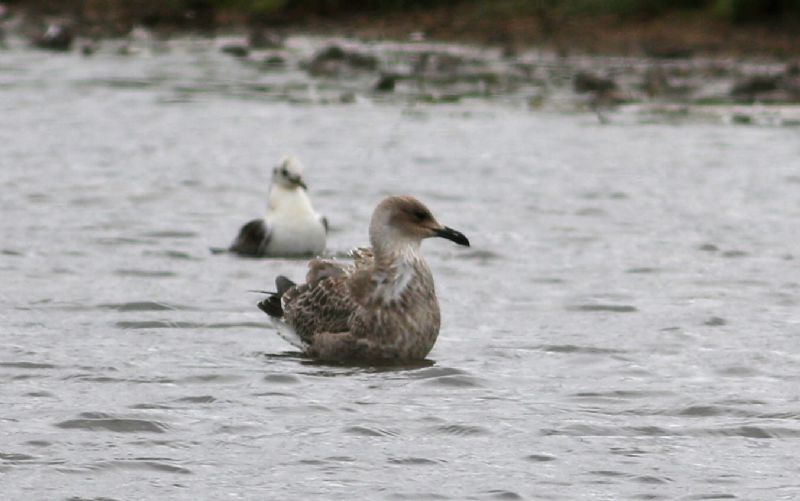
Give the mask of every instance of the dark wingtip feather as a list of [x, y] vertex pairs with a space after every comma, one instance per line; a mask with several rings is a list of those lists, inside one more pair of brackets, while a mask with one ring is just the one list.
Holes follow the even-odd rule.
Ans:
[[296, 285], [295, 283], [283, 275], [277, 277], [275, 283], [276, 283], [277, 293], [270, 293], [270, 296], [258, 303], [258, 307], [268, 315], [275, 318], [281, 318], [283, 315], [282, 303], [281, 298], [285, 292]]
[[293, 281], [282, 275], [279, 275], [275, 281], [278, 295], [281, 296], [288, 290], [296, 285]]
[[283, 312], [280, 297], [279, 295], [275, 294], [259, 302], [257, 306], [268, 315], [275, 318], [280, 318], [283, 316]]

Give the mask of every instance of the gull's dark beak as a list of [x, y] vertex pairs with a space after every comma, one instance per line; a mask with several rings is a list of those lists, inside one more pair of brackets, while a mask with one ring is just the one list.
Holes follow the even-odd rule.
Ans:
[[466, 246], [470, 246], [469, 241], [465, 235], [460, 232], [448, 227], [441, 227], [433, 230], [436, 236], [444, 238], [452, 241], [460, 245]]
[[302, 188], [302, 189], [307, 191], [307, 187], [303, 180], [300, 176], [290, 176], [289, 179], [293, 184]]

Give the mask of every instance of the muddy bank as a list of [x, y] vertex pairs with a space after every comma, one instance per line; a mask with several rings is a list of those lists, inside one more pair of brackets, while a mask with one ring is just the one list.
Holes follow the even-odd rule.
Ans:
[[[522, 44], [458, 44], [435, 41], [424, 31], [404, 32], [395, 24], [397, 40], [381, 40], [355, 28], [344, 30], [352, 37], [333, 36], [335, 23], [328, 23], [329, 35], [298, 35], [291, 27], [240, 27], [225, 34], [210, 32], [192, 38], [209, 50], [227, 55], [268, 78], [277, 75], [297, 76], [281, 94], [288, 100], [306, 100], [310, 94], [317, 101], [351, 103], [361, 100], [399, 100], [424, 103], [450, 103], [476, 99], [510, 99], [533, 109], [594, 112], [604, 121], [620, 110], [634, 108], [671, 117], [691, 117], [709, 114], [731, 123], [761, 123], [793, 125], [798, 121], [794, 114], [771, 109], [765, 114], [763, 106], [783, 107], [800, 104], [800, 58], [710, 55], [681, 52], [650, 54], [605, 55], [576, 50], [561, 50], [547, 45], [529, 46]], [[87, 36], [79, 23], [63, 18], [48, 18], [37, 26], [18, 15], [7, 15], [4, 23], [8, 51], [32, 46], [62, 52], [81, 52], [85, 57], [111, 55], [126, 57], [170, 51], [174, 40], [186, 40], [182, 31], [152, 30], [139, 26], [120, 37]], [[264, 85], [264, 93], [275, 92], [275, 87]]]
[[55, 16], [70, 24], [79, 35], [90, 37], [123, 36], [138, 25], [167, 34], [190, 31], [207, 34], [222, 33], [255, 27], [372, 39], [406, 39], [410, 34], [423, 35], [430, 40], [491, 45], [510, 51], [544, 48], [563, 53], [580, 53], [648, 56], [664, 58], [716, 55], [792, 58], [800, 55], [800, 9], [793, 7], [722, 9], [720, 5], [738, 3], [724, 0], [675, 3], [637, 1], [617, 2], [566, 1], [560, 2], [527, 2], [518, 0], [401, 2], [294, 2], [290, 1], [250, 2], [231, 0], [176, 0], [169, 2], [146, 0], [131, 2], [120, 0], [59, 1], [51, 0], [31, 0], [24, 2], [9, 2], [4, 11], [25, 19], [26, 25], [42, 25]]

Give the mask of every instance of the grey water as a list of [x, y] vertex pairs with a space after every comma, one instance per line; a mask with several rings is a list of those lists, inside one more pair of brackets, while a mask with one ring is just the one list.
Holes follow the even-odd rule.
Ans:
[[[163, 499], [800, 499], [800, 248], [800, 135], [797, 128], [731, 124], [727, 121], [655, 119], [621, 111], [600, 122], [593, 113], [537, 111], [508, 96], [430, 103], [351, 91], [352, 81], [315, 81], [294, 67], [275, 70], [226, 57], [204, 41], [130, 54], [47, 54], [20, 47], [0, 51], [0, 488], [3, 500]], [[328, 253], [338, 255], [365, 243], [371, 209], [387, 193], [410, 193], [425, 201], [443, 223], [463, 231], [474, 245], [467, 250], [443, 241], [424, 242], [444, 314], [439, 340], [426, 363], [393, 369], [312, 364], [277, 337], [255, 304], [277, 274], [303, 279], [304, 261], [243, 259], [209, 251], [227, 245], [242, 223], [263, 213], [271, 166], [287, 152], [306, 163], [310, 197], [331, 222]]]

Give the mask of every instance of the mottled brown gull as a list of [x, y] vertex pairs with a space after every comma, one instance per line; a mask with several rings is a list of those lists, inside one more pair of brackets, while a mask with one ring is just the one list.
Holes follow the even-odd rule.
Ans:
[[369, 228], [370, 247], [353, 250], [353, 264], [345, 264], [330, 260], [314, 259], [309, 262], [306, 284], [295, 284], [281, 275], [276, 280], [277, 291], [257, 305], [270, 316], [279, 334], [309, 356], [328, 361], [362, 361], [371, 362], [417, 360], [424, 359], [435, 343], [440, 327], [440, 313], [431, 272], [420, 251], [421, 240], [431, 237], [443, 237], [461, 245], [469, 246], [469, 241], [462, 233], [441, 225], [421, 202], [410, 196], [393, 196], [382, 200], [373, 212]]
[[302, 164], [290, 155], [281, 159], [278, 166], [273, 169], [268, 202], [268, 213], [262, 218], [253, 220], [244, 225], [229, 248], [230, 251], [241, 255], [261, 257], [283, 257], [312, 256], [320, 254], [325, 248], [327, 228], [327, 221], [315, 211], [306, 193], [306, 187], [302, 175]]

